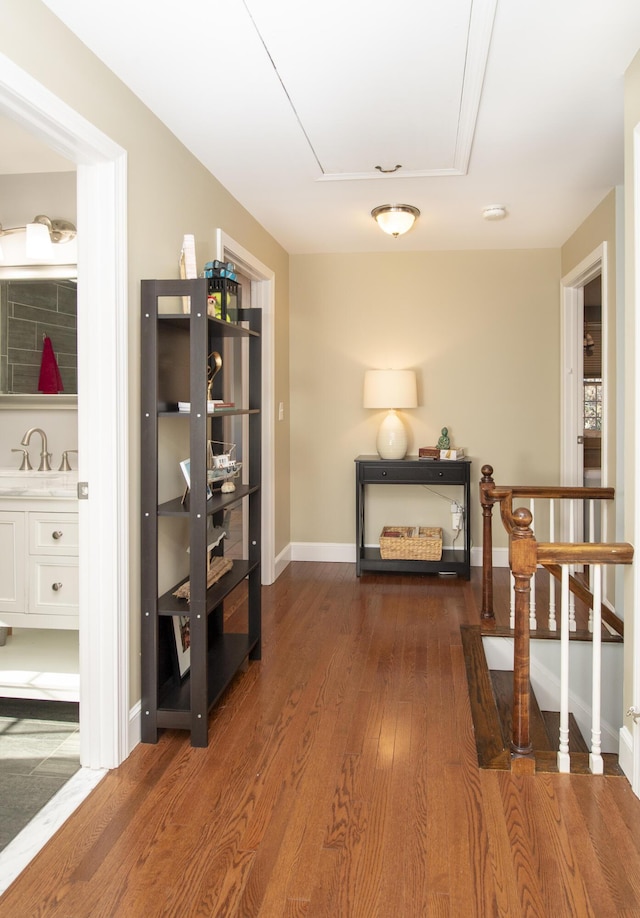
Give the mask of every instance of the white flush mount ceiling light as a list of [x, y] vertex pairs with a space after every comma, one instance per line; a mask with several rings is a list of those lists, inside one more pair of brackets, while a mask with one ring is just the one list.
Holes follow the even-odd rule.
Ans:
[[507, 210], [504, 205], [494, 204], [488, 206], [483, 209], [482, 215], [485, 220], [491, 221], [502, 220], [507, 216]]
[[386, 233], [396, 238], [410, 230], [414, 223], [420, 212], [417, 208], [410, 205], [398, 204], [391, 204], [378, 206], [372, 210], [371, 215], [377, 222], [381, 229]]

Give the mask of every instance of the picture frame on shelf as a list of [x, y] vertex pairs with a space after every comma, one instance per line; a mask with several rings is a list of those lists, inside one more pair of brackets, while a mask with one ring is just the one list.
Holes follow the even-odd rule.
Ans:
[[172, 615], [178, 668], [181, 679], [186, 675], [190, 668], [190, 616]]
[[[190, 458], [181, 460], [179, 464], [186, 483], [186, 487], [182, 497], [183, 504], [187, 494], [191, 488], [190, 463]], [[213, 490], [210, 484], [207, 482], [206, 494], [207, 492], [207, 499], [210, 499], [213, 495]]]

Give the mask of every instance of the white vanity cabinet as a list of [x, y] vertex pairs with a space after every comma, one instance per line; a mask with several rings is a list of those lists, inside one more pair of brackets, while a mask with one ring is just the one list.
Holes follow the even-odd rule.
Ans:
[[0, 625], [14, 627], [78, 629], [78, 517], [74, 500], [58, 499], [0, 498]]

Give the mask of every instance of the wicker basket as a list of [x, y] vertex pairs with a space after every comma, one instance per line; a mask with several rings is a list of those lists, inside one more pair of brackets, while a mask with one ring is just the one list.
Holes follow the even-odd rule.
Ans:
[[421, 527], [385, 526], [380, 536], [380, 551], [382, 559], [421, 560], [440, 560], [442, 556], [442, 529], [438, 527]]

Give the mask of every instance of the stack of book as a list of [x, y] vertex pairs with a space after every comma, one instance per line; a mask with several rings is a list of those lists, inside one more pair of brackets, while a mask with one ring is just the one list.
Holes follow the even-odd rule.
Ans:
[[455, 448], [441, 449], [437, 447], [421, 447], [418, 452], [419, 459], [438, 460], [446, 460], [453, 461], [461, 459], [465, 457], [465, 448]]
[[[211, 413], [220, 410], [234, 408], [236, 403], [232, 402], [229, 402], [219, 399], [207, 400], [207, 413]], [[177, 406], [179, 412], [190, 412], [191, 408], [191, 402], [178, 401]]]

